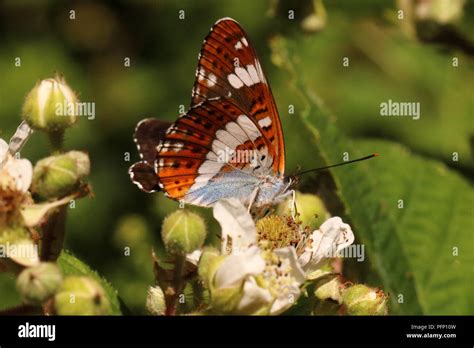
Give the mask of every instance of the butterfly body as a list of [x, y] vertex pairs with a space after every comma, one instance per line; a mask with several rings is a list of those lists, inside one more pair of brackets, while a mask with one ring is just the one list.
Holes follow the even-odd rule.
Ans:
[[133, 182], [146, 192], [162, 191], [170, 198], [194, 205], [209, 207], [222, 198], [236, 197], [245, 205], [257, 207], [278, 203], [290, 194], [291, 179], [284, 177], [285, 158], [283, 134], [277, 109], [269, 86], [255, 51], [245, 33], [237, 22], [229, 18], [218, 20], [204, 41], [199, 57], [195, 84], [192, 91], [192, 100], [190, 109], [172, 124], [155, 119], [146, 119], [139, 123], [135, 132], [135, 138], [142, 160], [131, 167], [129, 171]]

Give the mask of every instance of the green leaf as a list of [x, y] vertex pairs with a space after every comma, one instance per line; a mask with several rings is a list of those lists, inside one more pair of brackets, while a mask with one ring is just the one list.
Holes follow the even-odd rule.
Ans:
[[[288, 42], [281, 38], [272, 40], [273, 62], [292, 74], [295, 91], [300, 98], [303, 110], [301, 114], [303, 123], [310, 132], [318, 154], [327, 165], [342, 159], [343, 153], [348, 153], [351, 159], [375, 152], [381, 152], [383, 156], [364, 163], [330, 170], [336, 186], [337, 194], [345, 208], [345, 213], [354, 229], [359, 240], [364, 245], [372, 267], [380, 278], [383, 290], [389, 293], [391, 301], [391, 312], [403, 314], [466, 314], [474, 308], [469, 295], [472, 291], [472, 273], [469, 269], [474, 254], [472, 238], [467, 235], [473, 230], [472, 209], [472, 188], [459, 176], [449, 171], [441, 164], [409, 155], [403, 147], [382, 141], [367, 142], [359, 149], [341, 134], [335, 124], [335, 120], [324, 108], [322, 102], [298, 75], [295, 66], [299, 59], [295, 42]], [[461, 255], [456, 258], [452, 256], [452, 248], [458, 246]], [[398, 209], [397, 202], [403, 196], [405, 209]], [[403, 295], [403, 303], [398, 303], [399, 295]], [[460, 201], [454, 205], [453, 199]]]
[[[371, 163], [371, 176], [375, 183], [372, 192], [381, 202], [396, 223], [394, 231], [400, 239], [407, 256], [413, 272], [418, 298], [424, 313], [438, 315], [465, 315], [474, 313], [474, 275], [473, 271], [474, 257], [474, 239], [472, 235], [474, 228], [474, 188], [456, 173], [447, 169], [445, 165], [410, 154], [404, 147], [388, 142], [366, 140], [357, 142], [357, 147], [364, 152], [376, 148], [384, 155], [380, 159]], [[399, 199], [403, 200], [403, 209], [398, 208]]]
[[118, 296], [117, 292], [108, 281], [101, 277], [97, 272], [93, 270], [86, 264], [71, 254], [70, 252], [63, 250], [57, 261], [58, 265], [65, 276], [66, 275], [78, 275], [87, 276], [92, 278], [99, 282], [100, 285], [102, 286], [111, 305], [112, 311], [112, 315], [122, 315], [121, 302]]

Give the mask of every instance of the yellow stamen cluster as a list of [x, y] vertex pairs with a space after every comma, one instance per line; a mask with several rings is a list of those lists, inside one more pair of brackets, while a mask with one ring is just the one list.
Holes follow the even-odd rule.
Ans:
[[261, 246], [266, 249], [276, 249], [287, 246], [297, 246], [301, 238], [299, 229], [291, 219], [286, 219], [280, 216], [272, 215], [258, 220], [256, 224], [257, 234], [257, 238]]
[[295, 220], [292, 216], [283, 216], [271, 215], [257, 221], [256, 225], [257, 233], [257, 237], [260, 247], [263, 249], [271, 250], [281, 248], [287, 246], [293, 246], [295, 249], [298, 256], [304, 252], [306, 248], [310, 246], [312, 242], [311, 236], [313, 232], [309, 226], [303, 226], [297, 215]]

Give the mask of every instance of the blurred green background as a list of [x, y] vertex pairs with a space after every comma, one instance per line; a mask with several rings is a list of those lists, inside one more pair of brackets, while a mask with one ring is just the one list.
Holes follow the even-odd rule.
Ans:
[[[397, 20], [397, 6], [416, 6], [413, 1], [325, 1], [322, 9], [318, 1], [289, 2], [244, 0], [206, 1], [69, 1], [5, 0], [0, 3], [0, 137], [8, 140], [20, 121], [20, 112], [24, 97], [38, 80], [60, 72], [83, 101], [96, 103], [96, 119], [83, 119], [67, 132], [66, 149], [86, 150], [91, 156], [92, 172], [89, 180], [96, 196], [80, 200], [69, 214], [66, 247], [112, 282], [133, 313], [143, 313], [147, 287], [153, 282], [150, 257], [151, 246], [160, 251], [160, 226], [163, 216], [178, 206], [160, 194], [148, 195], [141, 192], [129, 181], [127, 169], [138, 157], [132, 138], [134, 127], [140, 119], [152, 116], [174, 121], [180, 105], [188, 106], [200, 47], [212, 24], [221, 17], [231, 17], [239, 21], [247, 32], [258, 52], [278, 105], [284, 129], [287, 153], [287, 173], [300, 166], [304, 168], [318, 167], [318, 159], [303, 151], [308, 141], [301, 134], [301, 123], [288, 113], [289, 105], [297, 104], [294, 93], [288, 93], [288, 76], [271, 63], [268, 39], [277, 34], [285, 35], [296, 43], [301, 62], [296, 67], [336, 117], [338, 127], [350, 138], [372, 137], [393, 140], [406, 145], [413, 153], [441, 161], [472, 183], [474, 163], [474, 100], [473, 93], [474, 71], [472, 42], [474, 30], [474, 1], [466, 1], [459, 19], [443, 27], [441, 36], [432, 33], [432, 28], [418, 28], [420, 37], [413, 33], [415, 24], [411, 19]], [[380, 103], [388, 100], [421, 102], [421, 119], [416, 121], [401, 117], [380, 117]], [[48, 144], [45, 135], [36, 132], [21, 154], [33, 162], [48, 155]], [[18, 300], [12, 289], [14, 281], [0, 274], [0, 308], [16, 304]], [[342, 57], [350, 57], [350, 68], [342, 67]], [[131, 246], [131, 257], [123, 256], [124, 246]], [[459, 67], [452, 67], [452, 57], [459, 57]], [[460, 161], [452, 162], [452, 152], [458, 152]], [[131, 67], [124, 67], [124, 57], [130, 57]], [[295, 20], [288, 18], [288, 10], [295, 10]], [[21, 57], [21, 67], [15, 67], [15, 57]], [[179, 10], [184, 10], [185, 19], [179, 19]], [[70, 20], [70, 10], [75, 10], [75, 19]], [[126, 153], [132, 154], [129, 162], [124, 160]]]

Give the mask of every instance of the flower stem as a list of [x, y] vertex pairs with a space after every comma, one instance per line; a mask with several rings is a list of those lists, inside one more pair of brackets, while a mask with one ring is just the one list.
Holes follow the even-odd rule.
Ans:
[[4, 316], [19, 315], [39, 315], [43, 314], [42, 311], [41, 307], [32, 305], [22, 304], [17, 306], [0, 310], [0, 315]]
[[184, 276], [185, 269], [186, 263], [186, 255], [178, 255], [175, 260], [175, 264], [173, 280], [174, 284], [174, 290], [172, 294], [167, 302], [166, 315], [172, 316], [176, 315], [177, 311], [177, 301], [183, 290], [185, 285]]
[[63, 148], [64, 138], [64, 130], [55, 130], [57, 131], [52, 131], [48, 133], [49, 138], [52, 149], [52, 153], [54, 154], [61, 153]]
[[65, 226], [68, 206], [66, 205], [58, 208], [58, 210], [51, 215], [46, 223], [42, 227], [43, 237], [42, 235], [41, 252], [41, 261], [55, 261], [59, 256], [62, 249], [65, 235]]

